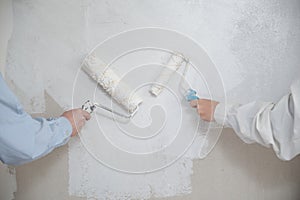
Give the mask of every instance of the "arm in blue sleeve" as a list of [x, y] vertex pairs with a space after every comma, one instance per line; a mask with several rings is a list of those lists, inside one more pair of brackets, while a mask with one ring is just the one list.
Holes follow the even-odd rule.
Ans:
[[66, 144], [69, 139], [72, 132], [72, 127], [69, 121], [65, 117], [60, 117], [55, 119], [33, 118], [25, 112], [15, 96], [9, 89], [5, 83], [1, 75], [0, 76], [0, 148], [0, 159], [3, 163], [11, 165], [20, 165], [37, 159], [51, 152], [55, 148], [60, 146]]

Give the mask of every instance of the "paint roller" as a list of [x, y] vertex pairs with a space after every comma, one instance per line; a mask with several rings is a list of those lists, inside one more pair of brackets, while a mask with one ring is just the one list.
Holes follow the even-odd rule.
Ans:
[[130, 112], [127, 114], [123, 114], [112, 109], [104, 105], [97, 103], [93, 103], [88, 100], [82, 107], [85, 110], [91, 113], [98, 107], [105, 110], [124, 118], [131, 118], [137, 111], [139, 106], [143, 100], [138, 94], [134, 93], [132, 95], [132, 89], [125, 83], [121, 79], [111, 68], [107, 68], [107, 65], [101, 60], [93, 53], [86, 57], [83, 63], [82, 69], [105, 90], [107, 94], [108, 94], [118, 103], [123, 106], [123, 108]]
[[[157, 96], [161, 93], [172, 77], [180, 67], [184, 67], [182, 77], [181, 75], [181, 80], [179, 84], [180, 89], [181, 89], [186, 100], [187, 101], [189, 102], [193, 100], [198, 100], [199, 98], [196, 91], [189, 86], [184, 80], [189, 69], [189, 59], [185, 58], [183, 54], [175, 52], [173, 52], [169, 59], [167, 63], [162, 70], [159, 75], [155, 82], [151, 87], [149, 91], [152, 95]], [[220, 126], [216, 123], [212, 122], [207, 122], [201, 119], [200, 120], [200, 124], [201, 129], [203, 132], [207, 132], [208, 128], [211, 127], [215, 128]]]
[[[180, 84], [180, 88], [184, 90], [184, 97], [185, 95], [187, 101], [190, 101], [198, 98], [196, 95], [196, 91], [192, 89], [186, 84], [185, 84], [183, 80], [185, 77], [189, 67], [189, 60], [183, 56], [183, 54], [175, 52], [173, 52], [171, 56], [169, 58], [167, 62], [164, 66], [155, 82], [151, 87], [149, 92], [153, 95], [157, 96], [161, 93], [172, 77], [180, 67], [184, 67], [183, 75], [182, 75]], [[195, 94], [194, 96], [191, 94]]]
[[170, 80], [173, 75], [182, 65], [186, 60], [182, 54], [178, 53], [173, 53], [170, 57], [166, 65], [165, 65], [157, 79], [156, 78], [155, 84], [153, 84], [149, 92], [155, 96], [158, 96], [163, 90]]

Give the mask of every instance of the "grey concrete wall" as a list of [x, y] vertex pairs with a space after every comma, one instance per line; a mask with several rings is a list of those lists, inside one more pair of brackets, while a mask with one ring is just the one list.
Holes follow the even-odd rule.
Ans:
[[[0, 72], [4, 77], [5, 73], [5, 64], [7, 51], [6, 50], [8, 42], [12, 29], [12, 7], [11, 0], [4, 0], [0, 1]], [[7, 166], [0, 163], [0, 199], [6, 200], [10, 200], [14, 198], [14, 193], [16, 190], [16, 181], [15, 170], [12, 168], [7, 167]], [[5, 113], [0, 113], [3, 114]]]

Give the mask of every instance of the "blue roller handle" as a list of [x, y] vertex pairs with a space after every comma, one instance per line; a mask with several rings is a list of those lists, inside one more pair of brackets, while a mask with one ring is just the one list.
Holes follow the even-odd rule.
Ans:
[[200, 98], [197, 96], [197, 92], [196, 91], [192, 89], [188, 89], [187, 93], [185, 97], [188, 102], [192, 101], [193, 100], [197, 100]]

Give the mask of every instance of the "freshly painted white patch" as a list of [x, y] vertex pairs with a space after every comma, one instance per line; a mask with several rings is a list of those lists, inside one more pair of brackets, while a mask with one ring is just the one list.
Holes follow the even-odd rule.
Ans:
[[[155, 97], [149, 93], [149, 89], [162, 69], [161, 61], [170, 57], [169, 53], [146, 49], [141, 49], [125, 56], [116, 61], [113, 66], [121, 75], [123, 81], [129, 83], [144, 100], [137, 113], [130, 121], [121, 121], [110, 114], [100, 110], [95, 112], [80, 134], [81, 142], [80, 146], [72, 141], [69, 145], [70, 187], [70, 194], [87, 196], [106, 197], [115, 199], [132, 198], [149, 198], [153, 196], [171, 196], [189, 193], [190, 176], [192, 172], [192, 160], [198, 157], [199, 151], [204, 158], [214, 145], [219, 134], [216, 130], [213, 134], [217, 137], [205, 143], [207, 134], [197, 131], [199, 118], [191, 109], [178, 88], [178, 84], [181, 79], [182, 70], [175, 73], [165, 89], [159, 96]], [[111, 105], [113, 109], [119, 109], [118, 105], [111, 101], [111, 97], [96, 86], [95, 82], [81, 70], [77, 74], [73, 94], [74, 104], [79, 104], [89, 97], [106, 105]], [[100, 177], [111, 176], [111, 185], [104, 184], [101, 178], [90, 179], [97, 169], [96, 165], [106, 169], [97, 171]], [[201, 85], [205, 85], [200, 78], [196, 79], [197, 71], [191, 70], [194, 75], [190, 74], [192, 82], [197, 89]], [[132, 40], [128, 43], [136, 44], [131, 36], [139, 34], [134, 31], [128, 34], [126, 41]], [[89, 163], [83, 169], [77, 165], [79, 158], [84, 160], [80, 163]], [[124, 180], [132, 184], [119, 188], [119, 183], [123, 183]], [[105, 54], [97, 54], [109, 57], [109, 51], [116, 48], [108, 48]], [[149, 35], [158, 33], [154, 30], [149, 29]], [[87, 154], [85, 156], [79, 155], [76, 149]], [[112, 39], [105, 47], [109, 46], [116, 40]], [[170, 183], [168, 185], [160, 185], [161, 181]], [[93, 51], [101, 52], [101, 46]], [[148, 38], [142, 29], [143, 37]], [[151, 192], [149, 188], [156, 188]]]
[[[163, 197], [188, 194], [191, 192], [191, 181], [190, 177], [192, 174], [192, 160], [188, 158], [182, 158], [168, 168], [149, 174], [129, 174], [115, 171], [105, 166], [98, 162], [87, 152], [78, 139], [70, 141], [69, 150], [69, 172], [70, 174], [69, 187], [70, 194], [76, 196], [99, 199], [114, 199], [118, 200], [133, 199], [147, 199], [151, 197]], [[81, 134], [85, 134], [84, 130]]]

